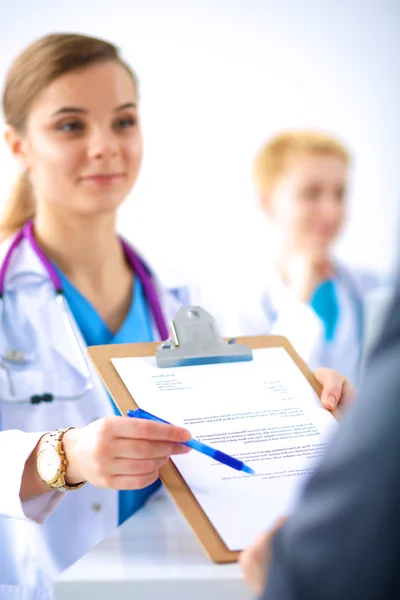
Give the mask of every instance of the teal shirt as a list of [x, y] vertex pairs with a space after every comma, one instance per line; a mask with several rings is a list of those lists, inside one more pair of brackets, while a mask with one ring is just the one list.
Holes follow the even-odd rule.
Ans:
[[[73, 285], [60, 270], [56, 268], [62, 284], [66, 300], [85, 341], [88, 346], [122, 343], [145, 342], [154, 342], [149, 309], [140, 280], [135, 277], [131, 305], [125, 320], [115, 335], [111, 332], [102, 318], [91, 304]], [[120, 524], [137, 511], [146, 501], [153, 492], [159, 488], [161, 484], [159, 480], [144, 489], [129, 491], [124, 490], [119, 492], [119, 520]], [[114, 403], [112, 403], [115, 413], [120, 414]]]
[[336, 284], [334, 280], [327, 280], [321, 284], [315, 291], [310, 300], [310, 305], [323, 322], [325, 333], [325, 341], [330, 342], [334, 339], [339, 319], [339, 306], [337, 294]]

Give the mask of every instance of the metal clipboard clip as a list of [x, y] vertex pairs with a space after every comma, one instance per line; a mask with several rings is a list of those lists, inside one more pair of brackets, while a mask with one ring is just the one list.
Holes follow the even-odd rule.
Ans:
[[228, 342], [222, 340], [216, 321], [209, 313], [199, 306], [192, 306], [180, 308], [172, 323], [172, 336], [158, 347], [156, 354], [157, 366], [161, 368], [201, 365], [216, 364], [234, 362], [251, 361], [253, 357], [252, 349], [243, 344], [239, 344], [233, 339]]

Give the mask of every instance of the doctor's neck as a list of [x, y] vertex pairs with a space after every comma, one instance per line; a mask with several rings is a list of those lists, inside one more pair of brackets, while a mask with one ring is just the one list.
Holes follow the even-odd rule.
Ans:
[[38, 243], [49, 258], [71, 279], [83, 278], [99, 283], [113, 273], [127, 269], [124, 253], [116, 232], [116, 214], [112, 213], [86, 217], [79, 215], [55, 215], [51, 213], [38, 211], [34, 223], [35, 236]]

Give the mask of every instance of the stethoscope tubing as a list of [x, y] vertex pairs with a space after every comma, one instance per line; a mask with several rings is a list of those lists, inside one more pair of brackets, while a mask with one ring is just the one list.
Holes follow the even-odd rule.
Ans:
[[[15, 236], [6, 254], [0, 267], [0, 329], [2, 328], [4, 315], [4, 298], [6, 277], [13, 254], [23, 240], [27, 239], [36, 255], [43, 266], [54, 288], [56, 301], [59, 307], [70, 341], [79, 359], [85, 383], [81, 390], [77, 394], [70, 396], [64, 396], [57, 394], [57, 399], [64, 400], [77, 400], [82, 397], [93, 388], [93, 380], [88, 363], [78, 337], [64, 294], [61, 281], [56, 270], [35, 239], [33, 221], [28, 221], [25, 225]], [[163, 314], [158, 296], [151, 275], [146, 267], [138, 257], [135, 252], [125, 241], [121, 240], [125, 255], [135, 273], [141, 281], [144, 293], [162, 341], [168, 338], [168, 329]], [[12, 398], [8, 400], [0, 398], [0, 402], [13, 403], [37, 403], [42, 398], [47, 401], [54, 398], [50, 392], [44, 392], [41, 396], [35, 395], [29, 399], [16, 398], [14, 384], [12, 380], [12, 370], [8, 367], [6, 355], [0, 351], [0, 366], [6, 373]], [[32, 274], [25, 272], [17, 275], [14, 279]]]

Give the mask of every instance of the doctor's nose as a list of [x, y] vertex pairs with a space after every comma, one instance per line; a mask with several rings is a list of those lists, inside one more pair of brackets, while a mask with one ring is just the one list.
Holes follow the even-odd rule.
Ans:
[[90, 158], [94, 158], [101, 159], [116, 156], [119, 154], [119, 145], [118, 138], [114, 132], [110, 131], [96, 130], [90, 136], [88, 140], [88, 154]]
[[328, 194], [324, 196], [321, 206], [320, 204], [321, 211], [326, 218], [331, 219], [335, 219], [340, 216], [343, 211], [343, 205], [341, 201], [333, 194]]

